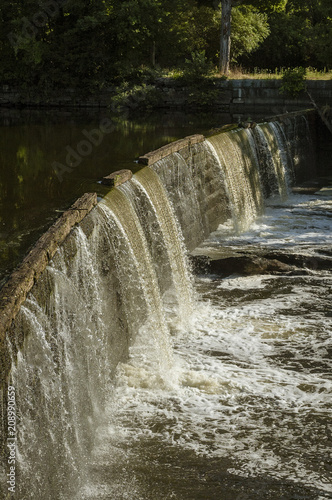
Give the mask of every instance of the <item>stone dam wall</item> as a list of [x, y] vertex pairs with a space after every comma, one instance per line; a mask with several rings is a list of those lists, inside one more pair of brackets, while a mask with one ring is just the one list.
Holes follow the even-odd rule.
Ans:
[[[280, 93], [281, 81], [273, 79], [259, 80], [252, 79], [226, 80], [216, 79], [206, 90], [207, 94], [212, 91], [211, 103], [204, 101], [201, 107], [231, 113], [238, 113], [243, 114], [269, 108], [286, 110], [302, 109], [311, 106], [310, 98], [303, 91], [296, 99]], [[54, 91], [48, 95], [44, 95], [38, 90], [29, 89], [24, 91], [3, 84], [0, 88], [0, 107], [34, 107], [83, 108], [101, 108], [112, 107], [112, 98], [117, 95], [117, 90], [112, 87], [91, 95], [83, 96], [72, 89], [62, 90], [58, 92]], [[193, 98], [193, 88], [173, 79], [161, 78], [151, 87], [155, 90], [155, 102], [151, 107], [171, 110], [194, 109], [200, 106], [199, 99]], [[332, 81], [309, 80], [306, 85], [310, 94], [317, 103], [321, 106], [332, 103]], [[129, 109], [144, 108], [144, 99], [133, 94], [126, 104]]]
[[[209, 153], [204, 136], [194, 135], [170, 144], [140, 157], [139, 164], [153, 169], [160, 177], [174, 208], [182, 230], [186, 247], [190, 251], [230, 216], [227, 194], [224, 183], [212, 154]], [[86, 233], [91, 232], [91, 219], [89, 215], [97, 204], [97, 193], [87, 193], [74, 204], [37, 242], [35, 246], [16, 270], [0, 292], [0, 387], [5, 385], [10, 369], [10, 358], [7, 341], [7, 336], [18, 349], [22, 346], [24, 338], [24, 330], [20, 338], [15, 338], [15, 322], [21, 307], [31, 291], [38, 294], [38, 282], [45, 280], [46, 267], [61, 246], [71, 245], [70, 241], [72, 229], [78, 224], [84, 224]], [[318, 115], [313, 111], [277, 115], [274, 119], [283, 123], [292, 148], [291, 154], [295, 160], [295, 182], [301, 182], [316, 175], [316, 155], [313, 154], [319, 145], [316, 135]], [[200, 206], [203, 217], [200, 222], [194, 216], [194, 211], [190, 205], [193, 190], [196, 194], [195, 202]], [[129, 178], [115, 173], [112, 182], [114, 186]], [[124, 339], [118, 349], [119, 357], [127, 348], [128, 339]], [[308, 143], [308, 127], [310, 137], [312, 142]]]
[[[157, 150], [140, 157], [138, 162], [155, 170], [161, 179], [176, 212], [183, 234], [187, 249], [191, 251], [201, 243], [200, 236], [203, 230], [204, 238], [230, 217], [228, 198], [224, 182], [220, 173], [220, 169], [211, 153], [207, 150], [205, 137], [201, 135], [194, 135], [167, 145]], [[314, 109], [306, 112], [295, 112], [273, 117], [273, 120], [282, 123], [291, 149], [290, 154], [294, 160], [294, 176], [293, 183], [301, 183], [319, 174], [318, 161], [321, 144], [316, 132], [320, 130], [320, 120]], [[192, 202], [191, 191], [196, 193], [196, 200], [201, 209], [203, 220], [199, 221], [195, 217], [194, 207], [190, 206]], [[190, 172], [183, 167], [183, 159], [190, 167]], [[227, 126], [222, 129], [227, 132]], [[216, 134], [222, 132], [217, 130]]]

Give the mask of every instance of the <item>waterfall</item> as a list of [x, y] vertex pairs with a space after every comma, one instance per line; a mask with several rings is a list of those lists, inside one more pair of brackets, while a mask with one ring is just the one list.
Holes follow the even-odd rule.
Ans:
[[226, 191], [225, 180], [221, 174], [219, 160], [209, 146], [208, 140], [190, 147], [190, 151], [182, 150], [170, 155], [155, 163], [152, 168], [158, 175], [166, 191], [180, 225], [183, 235], [186, 248], [191, 251], [219, 225], [230, 217], [228, 196]]
[[268, 179], [272, 179], [272, 194], [276, 192], [276, 189], [282, 200], [287, 199], [289, 182], [287, 178], [287, 166], [289, 163], [287, 160], [287, 155], [282, 138], [280, 134], [280, 130], [276, 124], [271, 122], [272, 123], [267, 123], [257, 126], [257, 131], [263, 144], [266, 143], [261, 150], [265, 152], [269, 168]]
[[[156, 358], [154, 359], [157, 363], [162, 372], [171, 368], [172, 364], [172, 350], [163, 312], [162, 302], [155, 272], [145, 236], [141, 225], [132, 205], [126, 196], [120, 191], [114, 190], [111, 194], [105, 197], [104, 201], [107, 209], [101, 206], [112, 228], [113, 221], [121, 233], [126, 246], [125, 250], [122, 245], [117, 249], [116, 254], [117, 265], [122, 269], [126, 269], [124, 258], [130, 261], [136, 272], [136, 279], [138, 281], [146, 303], [146, 322], [149, 325], [143, 325], [146, 329], [145, 335], [148, 339], [150, 334], [154, 339], [156, 346]], [[134, 297], [131, 299], [134, 303], [126, 305], [126, 312], [133, 310], [131, 314], [137, 315], [137, 302]], [[126, 277], [126, 282], [123, 288], [127, 290], [127, 281], [128, 277]], [[132, 280], [134, 276], [130, 275], [129, 279]], [[164, 366], [161, 362], [165, 362]]]
[[[298, 174], [299, 162], [294, 156], [294, 137], [300, 136], [298, 129], [301, 120], [296, 119], [291, 135], [287, 129], [290, 125], [277, 122], [263, 123], [253, 128], [221, 133], [202, 142], [174, 152], [136, 173], [130, 181], [110, 191], [71, 233], [34, 286], [16, 318], [12, 343], [8, 341], [13, 363], [8, 383], [16, 389], [19, 429], [17, 436], [17, 498], [32, 499], [56, 498], [71, 499], [84, 486], [96, 440], [96, 429], [109, 425], [111, 417], [106, 411], [116, 399], [119, 381], [141, 377], [140, 382], [128, 384], [121, 396], [128, 407], [132, 403], [125, 399], [126, 393], [136, 398], [130, 388], [160, 391], [169, 390], [173, 399], [159, 413], [168, 416], [168, 408], [180, 408], [180, 416], [168, 418], [175, 429], [171, 439], [190, 440], [181, 422], [182, 414], [192, 407], [199, 422], [205, 421], [205, 407], [211, 404], [210, 421], [221, 411], [212, 407], [211, 398], [238, 388], [231, 372], [221, 375], [205, 375], [209, 370], [213, 371], [215, 362], [229, 355], [220, 347], [203, 370], [208, 353], [200, 336], [207, 324], [211, 328], [211, 353], [220, 336], [225, 344], [240, 333], [248, 344], [253, 340], [243, 326], [227, 335], [232, 323], [240, 320], [236, 312], [230, 312], [226, 329], [223, 314], [206, 305], [203, 315], [193, 327], [196, 310], [203, 311], [194, 292], [193, 279], [188, 263], [187, 251], [192, 250], [231, 216], [236, 233], [244, 232], [255, 219], [264, 213], [265, 200], [271, 196], [287, 197], [291, 183]], [[177, 342], [192, 333], [191, 328], [196, 331], [191, 341], [198, 353], [198, 362], [192, 358], [189, 350], [184, 352], [189, 368], [179, 376]], [[264, 349], [257, 356], [259, 364], [269, 349], [260, 338], [251, 349]], [[153, 399], [145, 414], [144, 426], [158, 403]], [[215, 430], [201, 433], [202, 441], [209, 443], [210, 436], [219, 434]], [[162, 435], [169, 433], [158, 420], [154, 428]], [[245, 349], [234, 342], [235, 349], [245, 358]], [[195, 406], [203, 390], [203, 409]], [[190, 423], [190, 433], [196, 439], [195, 425]], [[308, 123], [302, 120], [302, 129], [308, 130]], [[241, 366], [240, 380], [247, 360]], [[262, 374], [262, 387], [266, 383]], [[180, 405], [179, 394], [184, 398]]]
[[[98, 231], [94, 231], [89, 242], [81, 229], [77, 228], [72, 235], [70, 245], [60, 250], [44, 277], [24, 305], [17, 320], [16, 331], [17, 337], [24, 332], [26, 337], [23, 348], [17, 355], [17, 361], [12, 363], [11, 384], [15, 386], [20, 430], [17, 443], [18, 475], [17, 480], [18, 498], [40, 498], [41, 490], [45, 498], [52, 498], [53, 493], [70, 495], [77, 490], [93, 439], [93, 429], [98, 423], [105, 400], [112, 371], [112, 341], [123, 333], [120, 325], [115, 321], [108, 323], [109, 315], [106, 311], [101, 280], [96, 270]], [[115, 316], [117, 307], [112, 299], [113, 291], [109, 290], [107, 298]], [[75, 252], [74, 259], [67, 258]]]
[[190, 274], [188, 272], [188, 263], [186, 257], [186, 252], [182, 233], [166, 191], [157, 174], [151, 168], [145, 168], [135, 174], [132, 180], [122, 186], [118, 189], [127, 194], [139, 218], [148, 242], [149, 250], [158, 280], [159, 289], [163, 292], [168, 291], [172, 282], [174, 286], [174, 298], [178, 302], [179, 310], [178, 316], [185, 322], [192, 312], [193, 303], [193, 293]]
[[191, 283], [182, 235], [166, 192], [157, 175], [153, 170], [146, 168], [136, 174], [133, 180], [146, 195], [150, 202], [151, 208], [154, 212], [159, 223], [165, 246], [168, 254], [175, 290], [175, 295], [179, 303], [179, 316], [184, 319], [188, 318], [192, 312], [193, 306], [193, 293]]
[[[77, 489], [83, 476], [95, 428], [103, 415], [102, 407], [112, 391], [112, 377], [119, 358], [126, 362], [123, 366], [126, 371], [143, 365], [151, 377], [170, 385], [174, 377], [172, 373], [173, 359], [171, 336], [166, 322], [162, 297], [156, 273], [158, 262], [154, 262], [143, 227], [148, 231], [148, 221], [142, 215], [142, 225], [134, 208], [136, 202], [131, 190], [114, 189], [72, 234], [64, 246], [60, 250], [22, 309], [16, 322], [16, 336], [25, 335], [24, 346], [13, 363], [11, 382], [17, 389], [17, 402], [22, 416], [20, 422], [21, 430], [18, 442], [19, 486], [24, 498], [38, 498], [38, 491], [42, 490], [51, 499], [53, 490], [68, 495]], [[180, 306], [175, 310], [180, 322], [184, 325], [193, 307], [192, 286], [180, 229], [164, 189], [153, 170], [145, 169], [135, 176], [132, 185], [145, 195], [160, 229], [162, 240], [158, 242], [167, 258], [171, 276], [164, 276], [165, 281], [173, 284]], [[28, 484], [33, 475], [35, 479], [33, 487]]]
[[231, 207], [234, 225], [237, 231], [239, 232], [247, 228], [254, 219], [263, 212], [264, 203], [261, 183], [259, 175], [257, 155], [254, 148], [250, 130], [243, 130], [238, 132], [230, 132], [212, 137], [208, 141], [214, 150], [224, 176]]
[[203, 237], [205, 229], [203, 225], [201, 207], [197, 198], [197, 195], [200, 191], [196, 189], [193, 169], [189, 159], [185, 160], [179, 152], [173, 154], [156, 162], [153, 168], [160, 178], [163, 185], [166, 186], [168, 197], [171, 202], [176, 209], [177, 218], [181, 221], [181, 226], [186, 226], [193, 235], [198, 235], [199, 240]]

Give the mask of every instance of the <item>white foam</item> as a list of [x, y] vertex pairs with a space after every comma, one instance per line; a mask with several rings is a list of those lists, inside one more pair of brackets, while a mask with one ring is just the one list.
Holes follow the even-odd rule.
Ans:
[[[166, 387], [164, 381], [155, 378], [143, 368], [139, 370], [123, 365], [119, 372], [119, 382], [112, 407], [112, 421], [108, 428], [109, 435], [121, 448], [121, 442], [143, 443], [158, 439], [162, 445], [191, 450], [200, 455], [219, 457], [232, 457], [241, 467], [227, 471], [244, 477], [266, 474], [272, 477], [291, 480], [332, 493], [332, 488], [324, 478], [327, 473], [324, 465], [317, 465], [318, 471], [311, 470], [303, 453], [323, 458], [329, 454], [328, 444], [324, 439], [324, 430], [318, 421], [327, 417], [332, 394], [331, 381], [308, 369], [294, 370], [278, 360], [284, 348], [294, 355], [294, 360], [303, 361], [308, 349], [319, 363], [325, 348], [331, 348], [331, 336], [322, 328], [306, 327], [306, 322], [296, 317], [283, 316], [284, 302], [277, 304], [271, 299], [257, 304], [240, 307], [217, 308], [202, 301], [197, 307], [194, 325], [191, 332], [180, 332], [176, 339], [174, 371], [177, 375], [177, 383]], [[331, 329], [331, 321], [324, 326]]]
[[[266, 477], [293, 482], [303, 486], [312, 487], [327, 495], [332, 494], [332, 486], [329, 480], [330, 434], [328, 428], [331, 416], [332, 378], [332, 361], [329, 355], [332, 348], [332, 318], [328, 314], [328, 297], [332, 290], [332, 282], [328, 276], [298, 277], [244, 277], [232, 276], [222, 280], [213, 280], [208, 277], [200, 278], [196, 284], [199, 296], [201, 287], [207, 299], [199, 299], [187, 329], [180, 328], [168, 316], [168, 323], [172, 330], [174, 349], [174, 364], [168, 376], [158, 377], [149, 363], [136, 363], [131, 360], [119, 367], [114, 395], [107, 411], [108, 419], [97, 434], [102, 437], [103, 456], [111, 469], [120, 462], [130, 471], [138, 461], [143, 460], [151, 442], [179, 450], [194, 451], [198, 456], [226, 458], [234, 463], [226, 472], [241, 477]], [[222, 242], [236, 246], [250, 244], [283, 247], [302, 243], [310, 249], [314, 241], [330, 245], [332, 234], [332, 220], [319, 213], [332, 208], [330, 200], [323, 201], [301, 196], [295, 197], [280, 207], [269, 207], [265, 216], [261, 217], [247, 232], [239, 236], [231, 234], [231, 224], [220, 227], [202, 248], [216, 249]], [[131, 487], [134, 493], [140, 490], [135, 482], [123, 486], [123, 499]], [[319, 210], [307, 220], [308, 210]], [[263, 294], [252, 300], [251, 291]], [[107, 457], [107, 449], [116, 452]], [[236, 294], [237, 289], [241, 291], [240, 298]]]
[[332, 214], [332, 200], [313, 198], [309, 196], [292, 195], [285, 203], [279, 200], [271, 200], [264, 215], [260, 217], [251, 225], [249, 230], [239, 235], [235, 234], [231, 221], [221, 225], [209, 237], [194, 253], [199, 254], [211, 251], [222, 244], [235, 247], [245, 244], [279, 248], [290, 247], [300, 247], [321, 244], [332, 245], [332, 217], [327, 215]]
[[236, 289], [246, 290], [255, 289], [264, 289], [266, 285], [265, 282], [267, 278], [261, 276], [255, 277], [257, 276], [251, 277], [240, 277], [237, 275], [231, 275], [224, 279], [218, 286], [219, 289], [231, 290]]

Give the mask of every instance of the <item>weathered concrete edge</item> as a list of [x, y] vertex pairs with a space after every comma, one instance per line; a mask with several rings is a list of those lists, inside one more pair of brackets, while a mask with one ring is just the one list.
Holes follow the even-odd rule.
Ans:
[[[207, 138], [201, 134], [195, 134], [173, 142], [165, 145], [158, 149], [150, 152], [144, 155], [139, 157], [138, 163], [142, 165], [149, 166], [173, 153], [177, 152], [182, 149], [198, 143], [204, 142]], [[263, 121], [270, 121], [275, 120], [282, 121], [296, 115], [301, 115], [304, 113], [316, 113], [316, 110], [313, 108], [307, 108], [309, 109], [295, 111], [271, 116], [264, 119]], [[216, 134], [211, 134], [211, 136], [220, 133], [227, 131], [227, 129], [223, 130], [217, 130]]]
[[123, 169], [114, 172], [102, 178], [101, 182], [104, 186], [105, 185], [113, 187], [116, 187], [126, 182], [131, 179], [133, 174], [131, 170], [127, 169]]
[[73, 228], [78, 223], [97, 205], [97, 193], [85, 193], [82, 197], [77, 200], [39, 239], [35, 245], [19, 266], [14, 270], [9, 279], [0, 292], [0, 351], [5, 341], [7, 332], [18, 313], [28, 294], [39, 277], [55, 254], [60, 245], [62, 244]]
[[183, 139], [178, 140], [168, 144], [156, 150], [139, 157], [138, 163], [143, 165], [148, 166], [184, 148], [204, 141], [205, 137], [199, 133], [194, 135], [188, 136]]

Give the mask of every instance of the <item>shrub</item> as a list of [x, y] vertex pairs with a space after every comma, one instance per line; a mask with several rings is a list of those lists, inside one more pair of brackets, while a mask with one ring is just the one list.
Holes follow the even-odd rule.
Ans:
[[152, 68], [144, 65], [137, 67], [131, 65], [117, 68], [118, 73], [116, 78], [114, 79], [114, 83], [121, 85], [127, 81], [131, 86], [136, 85], [147, 84], [145, 85], [153, 84], [157, 78], [161, 76], [161, 70], [158, 68]]
[[207, 76], [211, 73], [213, 68], [211, 62], [208, 61], [205, 55], [205, 51], [195, 51], [197, 52], [192, 52], [191, 56], [191, 60], [186, 58], [185, 63], [185, 67], [183, 77], [186, 79], [190, 79], [197, 80], [205, 76]]
[[135, 110], [148, 109], [158, 106], [160, 99], [160, 92], [152, 85], [146, 85], [146, 84], [130, 86], [129, 82], [123, 82], [123, 84], [116, 88], [116, 93], [112, 99], [111, 106], [114, 111], [118, 110], [119, 111], [124, 108], [127, 108], [133, 111]]
[[294, 98], [298, 96], [300, 92], [304, 91], [306, 88], [305, 77], [306, 79], [306, 69], [302, 67], [298, 67], [291, 69], [290, 68], [285, 71], [282, 77], [282, 84], [280, 88], [280, 93], [287, 94]]

